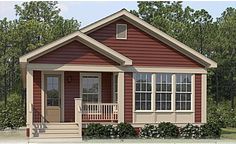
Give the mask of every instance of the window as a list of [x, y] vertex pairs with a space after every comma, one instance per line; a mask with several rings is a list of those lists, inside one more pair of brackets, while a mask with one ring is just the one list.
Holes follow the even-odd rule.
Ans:
[[156, 110], [171, 110], [171, 104], [172, 98], [171, 100], [172, 88], [172, 75], [170, 74], [156, 74]]
[[176, 110], [191, 110], [191, 76], [193, 75], [189, 74], [176, 74]]
[[46, 86], [47, 102], [47, 106], [60, 106], [60, 76], [46, 76]]
[[116, 27], [116, 39], [127, 39], [127, 25], [125, 24], [117, 24]]
[[92, 74], [91, 75], [87, 74], [82, 74], [82, 80], [81, 84], [82, 90], [82, 98], [83, 102], [96, 103], [99, 101], [100, 95], [100, 75]]
[[143, 73], [136, 73], [135, 76], [135, 82], [136, 86], [135, 93], [135, 110], [151, 110], [151, 100], [152, 86], [151, 75], [153, 74]]

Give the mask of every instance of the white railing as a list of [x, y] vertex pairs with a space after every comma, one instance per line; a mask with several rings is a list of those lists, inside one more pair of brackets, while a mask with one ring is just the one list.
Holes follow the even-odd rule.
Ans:
[[118, 107], [117, 103], [84, 103], [82, 107], [82, 117], [83, 121], [117, 121], [118, 119]]

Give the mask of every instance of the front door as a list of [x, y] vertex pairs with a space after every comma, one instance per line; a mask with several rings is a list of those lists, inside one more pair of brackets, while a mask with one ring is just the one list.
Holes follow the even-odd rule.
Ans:
[[60, 122], [61, 120], [61, 77], [60, 75], [52, 74], [54, 75], [49, 74], [51, 75], [45, 75], [45, 117], [48, 122]]

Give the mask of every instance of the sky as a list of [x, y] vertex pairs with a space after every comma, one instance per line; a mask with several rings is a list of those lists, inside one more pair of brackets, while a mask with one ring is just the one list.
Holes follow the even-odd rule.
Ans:
[[[61, 10], [61, 15], [66, 18], [72, 18], [76, 19], [81, 22], [81, 26], [83, 27], [113, 13], [122, 9], [122, 8], [126, 8], [128, 10], [136, 10], [138, 9], [136, 1], [111, 1], [113, 2], [107, 1], [86, 1], [88, 2], [82, 1], [59, 1], [59, 5], [58, 6]], [[214, 18], [219, 17], [224, 10], [228, 7], [232, 7], [236, 8], [236, 1], [184, 1], [183, 4], [184, 7], [189, 6], [195, 10], [200, 9], [204, 9], [208, 11], [213, 17]], [[14, 5], [16, 4], [20, 4], [23, 2], [6, 1], [8, 2], [0, 1], [0, 19], [7, 17], [8, 19], [12, 19], [16, 18], [15, 14]]]

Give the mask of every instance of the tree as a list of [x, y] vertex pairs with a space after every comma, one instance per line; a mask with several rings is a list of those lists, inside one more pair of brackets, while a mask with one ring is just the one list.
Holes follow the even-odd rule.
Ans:
[[71, 19], [65, 19], [60, 15], [60, 10], [57, 6], [58, 2], [44, 1], [34, 1], [30, 2], [23, 2], [22, 5], [15, 5], [16, 15], [20, 16], [17, 20], [10, 21], [5, 18], [2, 20], [0, 20], [0, 51], [3, 51], [0, 54], [0, 59], [3, 63], [0, 64], [0, 77], [4, 77], [0, 81], [0, 87], [3, 89], [0, 89], [0, 98], [4, 97], [6, 104], [7, 97], [10, 93], [17, 92], [19, 95], [21, 91], [21, 85], [19, 63], [19, 57], [33, 50], [46, 44], [78, 30], [80, 25], [77, 20]]

